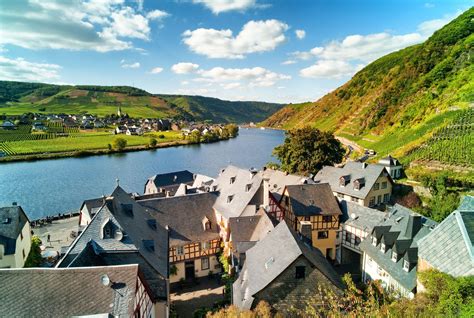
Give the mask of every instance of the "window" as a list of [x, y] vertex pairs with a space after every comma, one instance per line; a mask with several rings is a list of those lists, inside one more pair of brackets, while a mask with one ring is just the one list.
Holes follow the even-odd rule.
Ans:
[[341, 199], [344, 199], [344, 194], [338, 193], [337, 192], [337, 197]]
[[305, 278], [305, 266], [296, 266], [295, 277], [297, 279], [301, 279]]
[[236, 178], [237, 177], [231, 177], [230, 180], [230, 184], [233, 184], [235, 182]]
[[209, 268], [209, 258], [205, 257], [207, 258], [202, 258], [201, 261], [201, 270], [208, 270]]
[[247, 184], [245, 190], [247, 192], [249, 192], [251, 190], [252, 184]]
[[268, 269], [269, 269], [269, 268], [274, 262], [275, 261], [273, 257], [270, 257], [265, 263], [265, 268]]
[[210, 248], [211, 244], [211, 242], [202, 242], [201, 244], [201, 248], [202, 250], [206, 250]]
[[387, 182], [385, 181], [386, 182], [382, 182], [382, 186], [381, 187], [382, 189], [386, 189], [387, 187]]
[[351, 242], [351, 238], [352, 236], [350, 232], [346, 232], [345, 235], [345, 241], [350, 243]]
[[21, 230], [20, 235], [20, 239], [23, 240], [23, 234]]
[[332, 220], [332, 216], [323, 216], [323, 222], [331, 222]]
[[392, 251], [392, 259], [391, 257], [392, 261], [397, 262], [397, 253], [394, 251]]
[[229, 195], [227, 198], [227, 203], [231, 203], [233, 199], [234, 196], [233, 195]]
[[410, 265], [408, 261], [406, 260], [404, 260], [403, 265], [403, 270], [407, 272], [409, 272], [409, 269]]
[[369, 206], [374, 206], [375, 204], [375, 197], [371, 197], [369, 202]]
[[211, 221], [210, 223], [209, 221], [205, 223], [205, 230], [210, 230], [211, 228]]
[[104, 238], [110, 238], [111, 236], [111, 230], [109, 226], [106, 226], [104, 230]]
[[358, 236], [355, 236], [355, 245], [358, 246], [360, 244], [361, 240]]
[[384, 193], [383, 201], [384, 203], [388, 203], [390, 198], [390, 196], [387, 192], [385, 195]]
[[22, 251], [23, 259], [27, 258], [26, 257], [24, 249]]
[[377, 204], [380, 204], [382, 201], [382, 196], [380, 195], [378, 195], [377, 200]]
[[176, 248], [176, 252], [178, 256], [184, 255], [184, 248], [183, 246], [179, 246]]
[[377, 238], [376, 237], [372, 237], [372, 245], [375, 246], [377, 245]]
[[310, 217], [309, 216], [305, 216], [304, 219], [304, 221], [310, 221]]
[[356, 202], [357, 204], [358, 200], [356, 197], [351, 197], [351, 201], [354, 202]]
[[379, 183], [375, 183], [374, 186], [374, 190], [379, 190], [380, 186], [380, 184]]
[[384, 254], [386, 251], [386, 245], [383, 243], [381, 243], [380, 249]]
[[328, 231], [318, 231], [318, 239], [327, 239], [328, 237]]

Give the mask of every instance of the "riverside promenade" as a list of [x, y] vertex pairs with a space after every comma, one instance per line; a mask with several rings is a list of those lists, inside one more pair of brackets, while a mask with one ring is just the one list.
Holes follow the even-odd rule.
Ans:
[[[79, 215], [67, 218], [55, 220], [49, 223], [39, 226], [32, 228], [33, 233], [41, 238], [42, 244], [46, 247], [45, 251], [56, 251], [60, 253], [61, 247], [68, 246], [75, 240], [71, 236], [71, 232], [75, 231], [77, 234], [78, 228]], [[50, 235], [50, 240], [48, 243], [48, 235]]]

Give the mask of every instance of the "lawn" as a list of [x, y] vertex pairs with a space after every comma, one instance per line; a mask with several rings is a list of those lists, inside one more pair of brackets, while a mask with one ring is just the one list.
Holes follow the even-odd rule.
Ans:
[[[104, 149], [108, 149], [108, 144], [112, 144], [115, 138], [120, 137], [127, 140], [127, 146], [137, 146], [149, 144], [150, 138], [155, 137], [159, 143], [174, 141], [182, 139], [180, 132], [170, 131], [171, 132], [148, 133], [143, 136], [137, 136], [115, 135], [108, 133], [81, 133], [71, 137], [60, 137], [52, 139], [36, 140], [25, 140], [5, 143], [8, 147], [10, 153], [16, 155], [20, 155], [44, 153], [62, 152], [91, 150]], [[164, 138], [159, 138], [160, 134], [164, 136]]]

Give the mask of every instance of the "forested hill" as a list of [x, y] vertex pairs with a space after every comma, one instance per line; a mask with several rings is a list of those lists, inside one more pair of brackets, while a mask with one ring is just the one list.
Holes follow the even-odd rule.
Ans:
[[119, 106], [126, 113], [133, 117], [167, 117], [199, 121], [209, 120], [218, 123], [232, 122], [236, 123], [251, 122], [260, 122], [281, 108], [282, 104], [246, 101], [235, 102], [200, 96], [166, 95], [155, 95], [134, 87], [125, 86], [59, 85], [4, 81], [0, 81], [0, 114], [20, 114], [28, 112], [51, 113], [77, 113], [84, 112], [101, 116], [116, 113]]
[[454, 20], [436, 32], [425, 42], [387, 55], [373, 62], [360, 71], [347, 83], [315, 102], [303, 104], [288, 105], [264, 121], [262, 125], [280, 128], [290, 128], [310, 125], [325, 130], [334, 131], [336, 135], [350, 139], [368, 148], [376, 149], [381, 156], [391, 153], [400, 157], [406, 161], [434, 161], [462, 166], [474, 167], [474, 110], [474, 8], [471, 8]]

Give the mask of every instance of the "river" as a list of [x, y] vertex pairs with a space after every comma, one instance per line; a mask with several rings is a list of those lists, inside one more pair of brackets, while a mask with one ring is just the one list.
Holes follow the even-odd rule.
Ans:
[[0, 206], [8, 206], [15, 202], [22, 207], [32, 220], [51, 215], [78, 210], [84, 200], [110, 194], [115, 187], [117, 177], [120, 184], [126, 191], [142, 193], [146, 179], [155, 174], [187, 169], [192, 172], [216, 177], [220, 169], [230, 164], [245, 168], [260, 168], [270, 161], [277, 161], [271, 155], [272, 149], [283, 142], [285, 132], [277, 130], [246, 129], [242, 128], [236, 138], [209, 144], [191, 145], [135, 152], [79, 158], [69, 158], [24, 162], [0, 163]]

